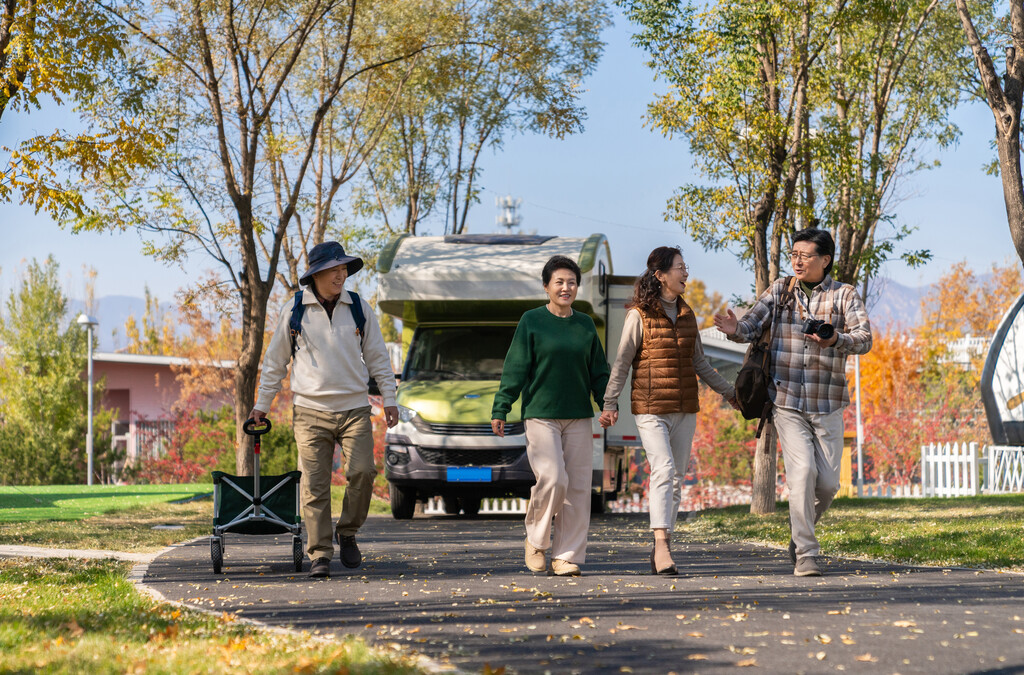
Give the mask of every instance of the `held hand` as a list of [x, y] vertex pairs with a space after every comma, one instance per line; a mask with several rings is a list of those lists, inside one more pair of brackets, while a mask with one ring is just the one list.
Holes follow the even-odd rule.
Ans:
[[491, 424], [492, 431], [499, 437], [504, 437], [505, 433], [504, 434], [505, 421], [497, 419], [492, 419]]
[[253, 408], [249, 415], [249, 419], [251, 419], [258, 423], [262, 422], [266, 415], [267, 414], [263, 411]]
[[393, 428], [399, 421], [399, 415], [397, 406], [385, 406], [384, 411], [386, 424], [388, 428]]
[[740, 406], [738, 402], [737, 398], [734, 394], [733, 398], [727, 399], [727, 403], [734, 409], [738, 411], [740, 410]]
[[604, 428], [608, 428], [615, 425], [617, 423], [618, 415], [618, 411], [603, 411], [599, 417], [599, 423]]
[[738, 321], [733, 311], [727, 308], [725, 316], [721, 314], [716, 314], [713, 319], [715, 325], [719, 330], [727, 335], [733, 335], [736, 333], [738, 326]]

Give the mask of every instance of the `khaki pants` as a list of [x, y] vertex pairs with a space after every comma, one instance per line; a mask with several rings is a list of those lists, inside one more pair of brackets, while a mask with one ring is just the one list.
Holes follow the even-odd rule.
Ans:
[[815, 534], [815, 524], [831, 504], [840, 486], [839, 476], [843, 449], [843, 409], [827, 414], [805, 413], [790, 409], [776, 408], [773, 413], [774, 424], [779, 436], [785, 465], [787, 485], [790, 491], [789, 506], [792, 539], [796, 545], [796, 555], [800, 557], [820, 555], [820, 547]]
[[295, 405], [293, 427], [298, 450], [299, 469], [302, 473], [301, 484], [302, 515], [307, 527], [307, 554], [311, 560], [323, 557], [332, 559], [334, 551], [330, 490], [335, 444], [341, 445], [347, 482], [337, 531], [346, 536], [354, 535], [366, 519], [372, 495], [373, 484], [377, 471], [374, 463], [372, 429], [369, 406], [341, 412], [326, 412]]
[[591, 419], [527, 419], [525, 423], [528, 459], [536, 479], [528, 506], [525, 521], [528, 541], [538, 549], [551, 549], [551, 557], [579, 564], [585, 562], [591, 503], [593, 448]]

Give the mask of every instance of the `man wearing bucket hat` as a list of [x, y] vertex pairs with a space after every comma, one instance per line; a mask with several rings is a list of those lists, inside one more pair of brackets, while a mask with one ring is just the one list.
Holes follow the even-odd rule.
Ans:
[[[308, 529], [307, 553], [311, 560], [310, 577], [330, 577], [329, 563], [334, 553], [334, 540], [338, 542], [343, 566], [358, 568], [362, 559], [355, 537], [368, 512], [376, 472], [368, 395], [368, 376], [376, 378], [383, 399], [386, 422], [389, 428], [398, 423], [395, 378], [378, 322], [367, 302], [343, 290], [346, 279], [364, 266], [361, 258], [347, 255], [338, 242], [324, 242], [313, 247], [308, 254], [308, 267], [299, 280], [306, 287], [282, 311], [266, 353], [255, 405], [249, 416], [258, 421], [266, 415], [292, 361], [291, 389], [294, 395], [293, 427], [298, 448], [303, 517]], [[332, 528], [330, 487], [335, 443], [342, 447], [347, 485], [338, 526]], [[359, 315], [368, 319], [360, 332], [357, 320]], [[363, 313], [353, 308], [353, 301], [359, 301]]]

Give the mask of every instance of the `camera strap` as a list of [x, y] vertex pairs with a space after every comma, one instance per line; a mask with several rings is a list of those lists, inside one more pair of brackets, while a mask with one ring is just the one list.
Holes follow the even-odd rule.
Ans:
[[[805, 319], [804, 310], [806, 306], [806, 312], [812, 319], [817, 319], [810, 307], [810, 298], [804, 293], [802, 287], [796, 295], [798, 299], [797, 304], [801, 322]], [[827, 323], [831, 324], [835, 306], [834, 297], [834, 293], [832, 294], [832, 301]]]

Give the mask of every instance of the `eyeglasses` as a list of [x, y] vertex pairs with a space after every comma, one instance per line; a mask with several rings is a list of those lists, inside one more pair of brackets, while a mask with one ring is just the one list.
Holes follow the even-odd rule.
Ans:
[[795, 251], [791, 251], [789, 254], [790, 259], [793, 261], [801, 260], [802, 261], [809, 261], [815, 258], [820, 257], [819, 254], [811, 254], [803, 253]]
[[671, 270], [675, 270], [682, 271], [683, 275], [688, 275], [688, 269], [689, 268], [684, 265], [682, 266], [675, 266], [668, 268]]

